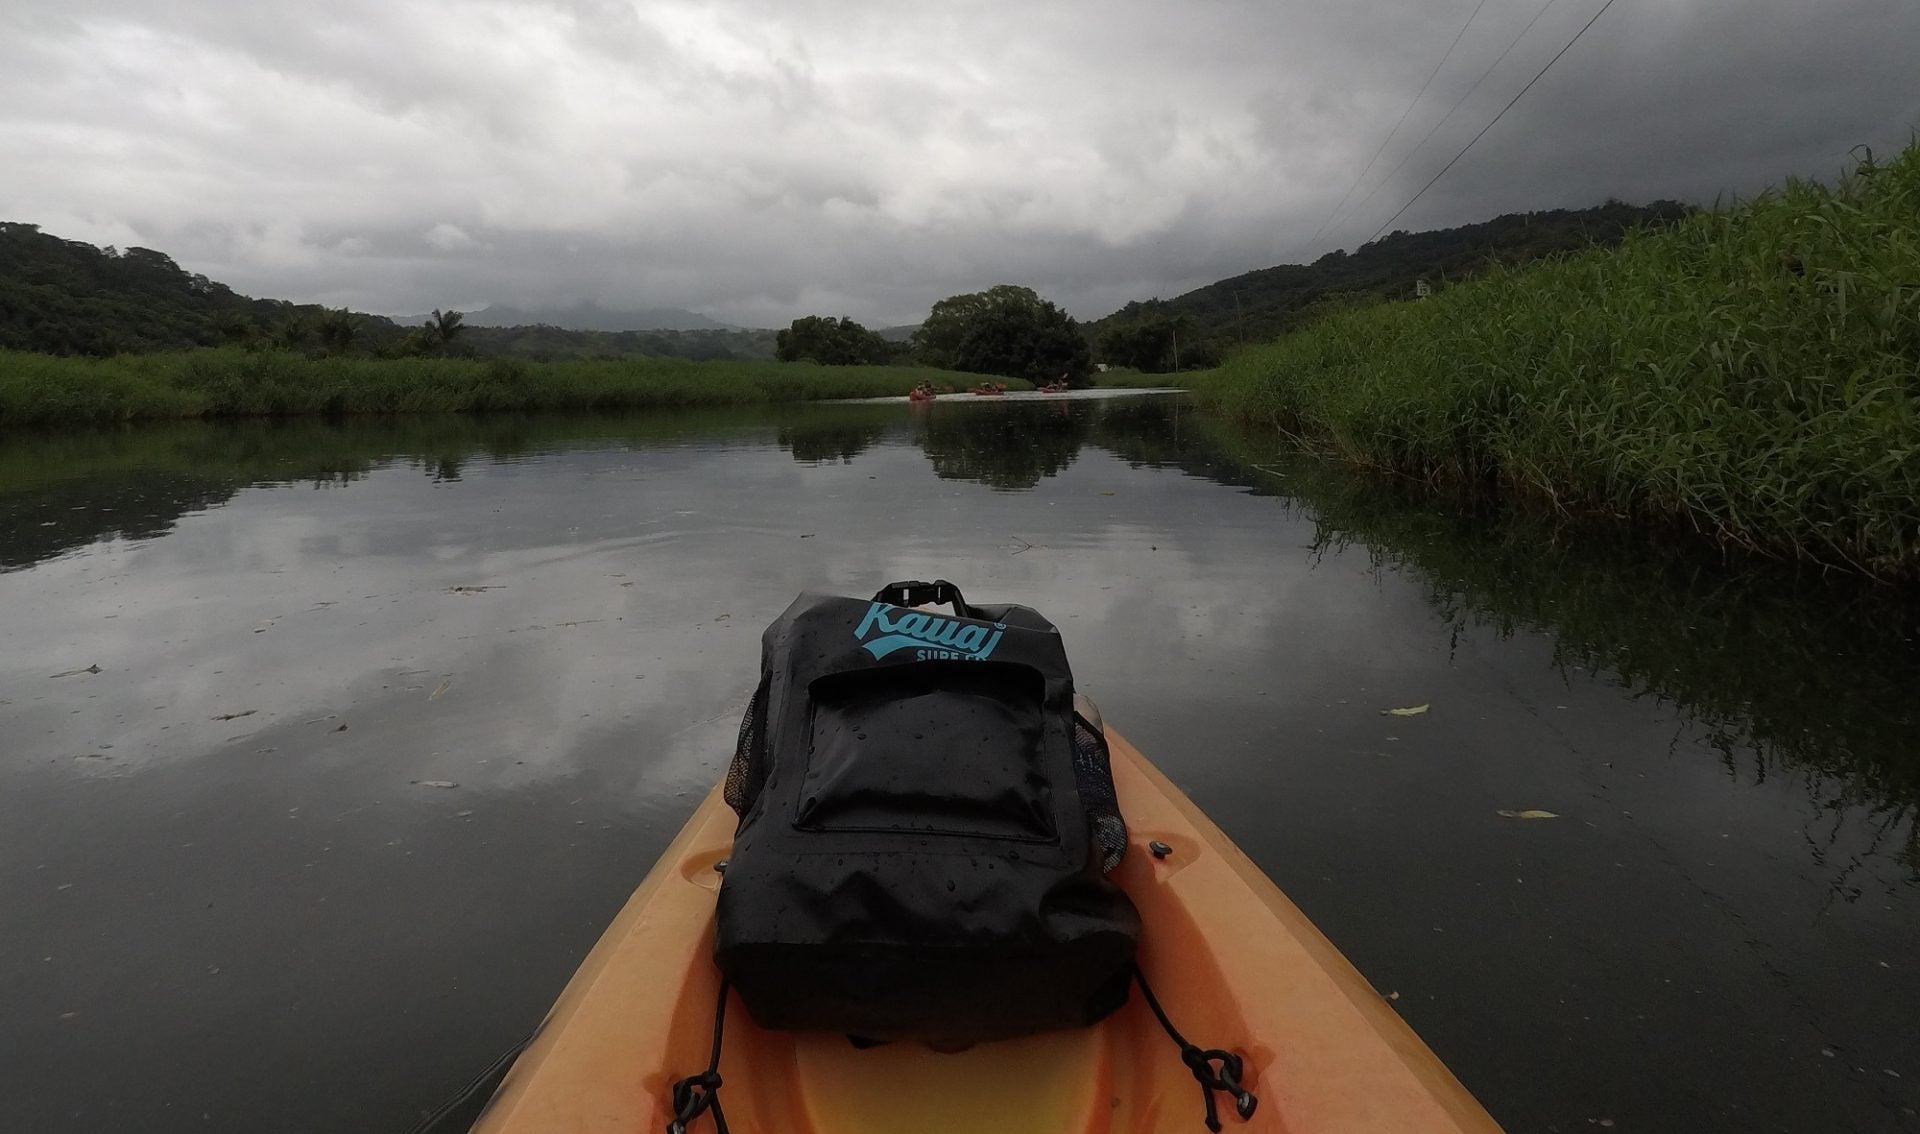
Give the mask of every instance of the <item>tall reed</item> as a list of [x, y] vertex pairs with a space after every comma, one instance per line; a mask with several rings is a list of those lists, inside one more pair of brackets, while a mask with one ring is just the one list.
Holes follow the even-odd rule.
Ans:
[[1272, 344], [1248, 350], [1196, 383], [1203, 396], [1240, 418], [1277, 427], [1360, 464], [1432, 482], [1463, 485], [1563, 511], [1606, 514], [1653, 525], [1681, 525], [1731, 545], [1837, 565], [1884, 578], [1920, 577], [1920, 144], [1885, 165], [1868, 158], [1832, 188], [1802, 181], [1626, 243], [1483, 277], [1418, 301], [1338, 314]]

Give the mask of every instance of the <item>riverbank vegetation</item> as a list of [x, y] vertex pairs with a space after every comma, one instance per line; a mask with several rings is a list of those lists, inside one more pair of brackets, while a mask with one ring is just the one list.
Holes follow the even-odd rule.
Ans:
[[1884, 165], [1868, 158], [1834, 187], [1796, 181], [1746, 204], [1694, 216], [1619, 245], [1489, 274], [1416, 302], [1381, 304], [1335, 314], [1191, 380], [1204, 398], [1237, 418], [1273, 427], [1352, 462], [1403, 477], [1498, 496], [1564, 514], [1595, 514], [1700, 533], [1726, 545], [1837, 566], [1885, 579], [1920, 580], [1920, 169], [1920, 145]]
[[0, 351], [0, 427], [158, 419], [311, 414], [618, 410], [664, 406], [742, 405], [770, 402], [903, 395], [920, 382], [963, 389], [978, 379], [973, 375], [917, 367], [823, 366], [769, 362], [696, 362], [674, 359], [529, 363], [517, 359], [314, 357], [287, 351], [210, 348], [192, 351], [93, 358]]
[[1085, 327], [1103, 362], [1155, 373], [1216, 367], [1227, 352], [1299, 329], [1336, 310], [1413, 297], [1420, 280], [1435, 286], [1467, 280], [1497, 266], [1518, 267], [1555, 255], [1618, 244], [1631, 232], [1670, 224], [1690, 214], [1692, 207], [1671, 200], [1635, 206], [1612, 199], [1596, 207], [1507, 214], [1479, 223], [1420, 232], [1396, 231], [1351, 251], [1335, 249], [1310, 264], [1282, 264], [1224, 279], [1172, 298], [1132, 302]]

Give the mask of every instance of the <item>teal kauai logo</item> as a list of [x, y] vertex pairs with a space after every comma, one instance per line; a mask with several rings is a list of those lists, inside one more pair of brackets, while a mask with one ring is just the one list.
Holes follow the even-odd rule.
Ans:
[[915, 660], [987, 660], [1003, 637], [1004, 623], [990, 625], [911, 610], [876, 601], [872, 603], [855, 632], [855, 637], [876, 661], [899, 650], [910, 648], [917, 650]]

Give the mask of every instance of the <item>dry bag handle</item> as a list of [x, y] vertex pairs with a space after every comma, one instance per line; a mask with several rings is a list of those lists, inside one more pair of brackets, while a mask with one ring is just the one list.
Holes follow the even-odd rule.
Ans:
[[875, 595], [873, 601], [905, 607], [912, 607], [930, 604], [950, 603], [958, 616], [967, 618], [976, 617], [974, 611], [966, 602], [959, 588], [943, 578], [930, 583], [918, 580], [894, 582], [880, 589]]

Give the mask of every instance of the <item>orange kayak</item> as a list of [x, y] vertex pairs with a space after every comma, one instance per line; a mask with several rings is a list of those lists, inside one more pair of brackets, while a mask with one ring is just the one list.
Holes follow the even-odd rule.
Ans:
[[[1138, 906], [1143, 925], [1138, 962], [1177, 1028], [1203, 1046], [1218, 1045], [1241, 1053], [1260, 1105], [1248, 1121], [1223, 1113], [1224, 1129], [1315, 1134], [1498, 1134], [1499, 1126], [1354, 968], [1256, 866], [1137, 750], [1108, 728], [1114, 782], [1133, 846], [1113, 876]], [[944, 1054], [906, 1043], [859, 1049], [838, 1035], [776, 1033], [757, 1028], [736, 996], [728, 1008], [719, 1095], [733, 1134], [999, 1134], [1112, 1134], [1204, 1130], [1200, 1088], [1137, 991], [1124, 1007], [1091, 1028], [1002, 1041]], [[718, 861], [728, 854], [736, 819], [716, 788], [705, 800], [584, 962], [473, 1128], [484, 1134], [631, 1134], [667, 1128], [671, 1083], [707, 1066], [720, 976], [710, 956]], [[711, 1115], [692, 1124], [694, 1134], [713, 1130]], [[1147, 852], [1154, 841], [1172, 848], [1163, 859]]]

